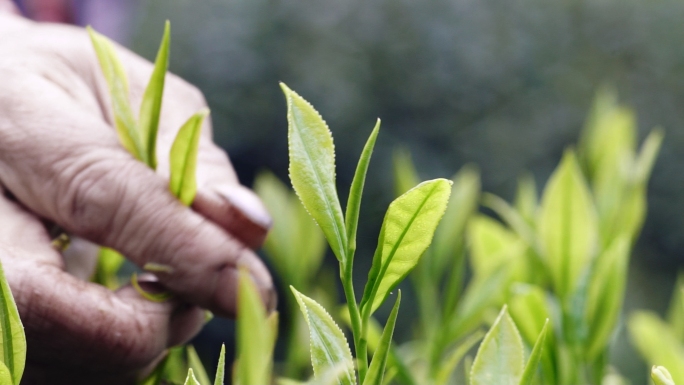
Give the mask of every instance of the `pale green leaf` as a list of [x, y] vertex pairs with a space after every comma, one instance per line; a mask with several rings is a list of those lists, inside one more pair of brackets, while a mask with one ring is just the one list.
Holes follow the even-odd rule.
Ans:
[[288, 129], [289, 165], [290, 178], [294, 189], [308, 211], [321, 228], [338, 260], [346, 267], [347, 247], [347, 242], [346, 228], [335, 184], [335, 159], [333, 139], [326, 123], [312, 105], [281, 82], [281, 87], [286, 97], [288, 113]]
[[201, 130], [204, 120], [209, 113], [209, 109], [203, 109], [192, 116], [186, 121], [180, 129], [172, 145], [170, 152], [170, 190], [181, 202], [187, 206], [191, 204], [195, 197], [197, 190], [196, 172]]
[[645, 140], [636, 162], [636, 180], [642, 183], [647, 183], [657, 156], [660, 150], [664, 136], [664, 130], [658, 127], [651, 131]]
[[356, 380], [353, 365], [353, 360], [348, 343], [343, 333], [325, 309], [314, 300], [305, 296], [292, 287], [291, 287], [306, 321], [309, 327], [310, 339], [311, 358], [314, 374], [317, 378], [321, 377], [331, 369], [341, 365], [345, 367], [344, 374], [338, 377], [337, 385], [352, 385], [356, 384]]
[[11, 374], [14, 385], [19, 385], [24, 371], [26, 358], [26, 339], [23, 326], [13, 297], [5, 276], [3, 267], [0, 264], [0, 358]]
[[484, 331], [478, 330], [469, 336], [461, 343], [441, 362], [439, 370], [436, 375], [435, 384], [438, 385], [446, 385], [457, 366], [474, 345], [481, 340], [484, 335]]
[[519, 178], [516, 196], [514, 206], [517, 211], [525, 220], [529, 224], [533, 224], [536, 217], [538, 202], [537, 189], [534, 177], [530, 174], [526, 174]]
[[272, 362], [273, 344], [272, 332], [261, 297], [249, 273], [245, 270], [241, 270], [239, 281], [237, 329], [237, 365], [235, 369], [236, 385], [253, 385], [266, 384], [270, 382]]
[[619, 317], [625, 292], [629, 255], [629, 247], [630, 239], [626, 236], [622, 236], [615, 239], [609, 248], [597, 258], [589, 284], [586, 307], [586, 322], [590, 326], [587, 350], [587, 357], [592, 360], [597, 358], [605, 351]]
[[487, 193], [482, 194], [482, 205], [492, 210], [528, 245], [532, 247], [536, 247], [536, 235], [533, 229], [534, 223], [528, 223], [528, 222], [517, 209], [501, 198], [493, 194]]
[[363, 383], [365, 385], [382, 385], [386, 367], [392, 344], [392, 338], [396, 322], [401, 299], [401, 290], [399, 290], [397, 298], [386, 324], [377, 348], [374, 354], [369, 368]]
[[464, 239], [463, 234], [467, 223], [473, 213], [477, 210], [480, 193], [480, 178], [478, 170], [473, 165], [466, 165], [452, 178], [453, 183], [451, 196], [444, 215], [436, 231], [430, 248], [431, 252], [430, 256], [433, 274], [443, 273], [444, 269], [457, 253], [462, 251]]
[[472, 281], [465, 290], [463, 297], [459, 303], [455, 315], [451, 320], [445, 337], [448, 342], [458, 340], [478, 327], [483, 322], [483, 315], [492, 305], [500, 305], [503, 300], [504, 295], [512, 274], [507, 265], [503, 265], [491, 274], [485, 277], [479, 277]]
[[140, 109], [139, 122], [140, 131], [143, 147], [147, 154], [147, 163], [150, 168], [156, 169], [157, 160], [156, 155], [156, 141], [163, 96], [165, 77], [167, 71], [169, 59], [170, 29], [170, 22], [166, 21], [162, 40], [156, 58], [153, 72], [144, 93]]
[[644, 311], [638, 311], [631, 315], [628, 322], [628, 329], [632, 342], [642, 356], [648, 363], [653, 364], [661, 365], [668, 368], [673, 379], [676, 384], [684, 384], [684, 345], [678, 340], [668, 324], [659, 318], [655, 313]]
[[325, 239], [320, 229], [305, 209], [297, 196], [283, 183], [276, 176], [269, 172], [260, 172], [255, 179], [254, 188], [271, 215], [273, 223], [265, 242], [264, 247], [267, 256], [277, 272], [283, 280], [285, 284], [303, 288], [308, 288], [314, 275], [319, 271], [326, 249]]
[[374, 147], [380, 127], [380, 119], [378, 119], [375, 126], [364, 147], [359, 160], [350, 189], [345, 215], [346, 227], [346, 231], [348, 242], [348, 249], [351, 257], [353, 257], [353, 253], [356, 249], [356, 236], [362, 195], [368, 168]]
[[193, 372], [193, 369], [191, 368], [187, 370], [189, 371], [188, 372], [184, 385], [204, 385], [206, 384], [201, 384], [196, 378]]
[[667, 312], [667, 321], [676, 335], [679, 341], [684, 342], [684, 272], [678, 272], [677, 279], [671, 297], [670, 303]]
[[0, 384], [14, 384], [13, 380], [12, 375], [6, 365], [2, 362], [0, 362]]
[[114, 122], [117, 134], [121, 143], [133, 156], [147, 164], [147, 155], [144, 150], [140, 134], [137, 123], [132, 111], [129, 100], [129, 88], [126, 73], [122, 65], [117, 56], [116, 51], [112, 43], [104, 36], [94, 31], [92, 28], [88, 27], [87, 29], [109, 89], [112, 105]]
[[224, 385], [225, 369], [225, 344], [222, 344], [218, 363], [215, 378], [214, 385]]
[[194, 374], [200, 383], [208, 385], [211, 383], [207, 374], [206, 370], [199, 357], [195, 349], [192, 345], [187, 345], [186, 349], [189, 367], [193, 369]]
[[524, 369], [524, 353], [523, 342], [515, 325], [504, 306], [479, 348], [470, 372], [470, 385], [518, 385]]
[[573, 151], [566, 151], [560, 165], [552, 175], [544, 191], [538, 225], [544, 260], [548, 267], [558, 296], [564, 300], [568, 298], [576, 288], [580, 277], [591, 262], [595, 252], [597, 243], [597, 219], [591, 196], [576, 159]]
[[537, 372], [538, 367], [541, 359], [548, 325], [548, 319], [547, 319], [534, 345], [531, 353], [527, 363], [526, 363], [524, 371], [519, 384], [522, 385], [531, 385], [534, 378]]
[[361, 304], [362, 310], [367, 316], [376, 310], [379, 305], [383, 303], [389, 293], [416, 265], [421, 256], [429, 246], [436, 228], [444, 214], [450, 195], [452, 182], [445, 179], [437, 179], [421, 183], [398, 198], [390, 204], [383, 222], [377, 247]]
[[420, 183], [420, 179], [413, 163], [409, 150], [405, 148], [398, 148], [394, 151], [393, 158], [393, 166], [394, 178], [395, 194], [397, 197], [403, 194], [415, 186]]
[[657, 366], [653, 365], [651, 373], [651, 377], [655, 385], [675, 385], [671, 375], [665, 367], [661, 366]]
[[[485, 215], [479, 214], [472, 217], [469, 222], [466, 234], [469, 247], [471, 264], [474, 275], [479, 277], [489, 275], [504, 263], [510, 262], [509, 266], [514, 269], [521, 270], [523, 267], [526, 246], [515, 233], [508, 230], [499, 222]], [[517, 271], [515, 275], [519, 276], [523, 271]]]

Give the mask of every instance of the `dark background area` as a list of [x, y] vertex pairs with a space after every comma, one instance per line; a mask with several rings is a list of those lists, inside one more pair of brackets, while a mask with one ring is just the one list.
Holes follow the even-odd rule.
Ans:
[[[229, 152], [242, 182], [249, 186], [258, 170], [270, 169], [287, 181], [286, 107], [277, 82], [283, 81], [315, 105], [331, 126], [336, 141], [339, 190], [349, 186], [359, 153], [378, 116], [384, 121], [369, 174], [360, 227], [357, 273], [364, 278], [375, 242], [384, 211], [392, 196], [391, 159], [393, 149], [400, 145], [410, 149], [422, 177], [450, 176], [466, 163], [475, 163], [481, 170], [484, 190], [512, 199], [518, 176], [530, 170], [541, 187], [558, 162], [565, 147], [575, 144], [597, 88], [604, 83], [616, 86], [623, 102], [637, 110], [641, 138], [654, 126], [665, 127], [666, 138], [649, 186], [649, 214], [631, 265], [626, 309], [651, 308], [661, 312], [666, 307], [676, 272], [684, 259], [684, 143], [684, 3], [679, 0], [421, 0], [248, 0], [184, 0], [72, 1], [79, 23], [90, 23], [150, 60], [154, 57], [166, 18], [172, 21], [171, 69], [203, 90], [212, 110], [216, 141]], [[214, 320], [197, 340], [202, 355], [214, 363], [222, 339], [231, 347], [232, 327], [228, 321]], [[645, 381], [645, 369], [621, 332], [613, 358], [620, 371], [637, 383]], [[114, 2], [116, 11], [106, 11]]]

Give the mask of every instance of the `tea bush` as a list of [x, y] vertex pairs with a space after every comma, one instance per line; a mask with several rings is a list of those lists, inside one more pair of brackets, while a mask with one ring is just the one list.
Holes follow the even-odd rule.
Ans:
[[[274, 215], [274, 227], [264, 247], [277, 273], [293, 294], [287, 298], [287, 316], [294, 317], [298, 308], [303, 317], [289, 320], [286, 366], [280, 368], [272, 362], [278, 327], [278, 313], [268, 314], [248, 273], [239, 272], [237, 336], [237, 357], [232, 375], [233, 383], [243, 385], [302, 383], [279, 375], [302, 378], [310, 361], [314, 376], [306, 384], [523, 384], [615, 384], [626, 383], [609, 363], [609, 347], [621, 313], [630, 254], [646, 215], [646, 186], [663, 138], [662, 130], [654, 129], [637, 150], [635, 114], [618, 103], [615, 93], [609, 89], [600, 90], [577, 148], [569, 148], [542, 190], [540, 201], [532, 178], [522, 177], [514, 204], [481, 191], [478, 170], [467, 165], [451, 179], [420, 180], [407, 152], [397, 152], [394, 165], [396, 198], [387, 209], [363, 292], [357, 294], [352, 277], [365, 178], [380, 129], [378, 120], [361, 153], [344, 212], [338, 195], [333, 137], [325, 121], [309, 102], [281, 83], [287, 106], [290, 181], [295, 194], [268, 172], [260, 175], [255, 188]], [[149, 85], [137, 119], [130, 106], [126, 76], [107, 38], [89, 30], [111, 95], [116, 129], [122, 145], [142, 162], [156, 169], [156, 137], [169, 52], [169, 28], [167, 24]], [[656, 385], [684, 383], [684, 277], [679, 280], [667, 322], [646, 311], [630, 315], [629, 328], [635, 344], [652, 366], [651, 376]], [[195, 173], [199, 133], [208, 111], [199, 111], [181, 127], [170, 152], [170, 190], [185, 206], [191, 203], [196, 192]], [[1, 383], [19, 384], [25, 363], [26, 342], [16, 306], [0, 269]], [[210, 380], [193, 347], [172, 348], [163, 362], [140, 384], [210, 384]], [[403, 295], [397, 286], [408, 276], [416, 296], [418, 311], [411, 340], [398, 345], [392, 341]], [[94, 280], [114, 289], [118, 284], [116, 273], [124, 259], [115, 250], [103, 249]], [[322, 263], [326, 240], [338, 262], [340, 281], [346, 301], [341, 311], [336, 304], [337, 295], [326, 288], [332, 273]], [[384, 326], [372, 316], [390, 296], [395, 302]], [[224, 384], [225, 351], [223, 347], [213, 384]], [[144, 293], [133, 275], [132, 282], [142, 296], [154, 301], [164, 301], [171, 295]], [[346, 334], [335, 319], [345, 322], [353, 343], [353, 355]], [[150, 263], [142, 269], [155, 273], [167, 267]], [[495, 216], [478, 212], [479, 203]], [[462, 365], [465, 378], [458, 377], [458, 367]], [[474, 357], [469, 353], [480, 342]]]

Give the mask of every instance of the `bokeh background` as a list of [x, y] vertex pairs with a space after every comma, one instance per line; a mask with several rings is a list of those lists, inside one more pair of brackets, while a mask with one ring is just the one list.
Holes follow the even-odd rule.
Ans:
[[[665, 310], [678, 268], [684, 263], [684, 22], [684, 2], [678, 0], [228, 0], [24, 0], [20, 6], [35, 18], [89, 24], [150, 60], [154, 57], [166, 18], [172, 21], [171, 70], [202, 89], [212, 110], [216, 141], [229, 152], [242, 183], [250, 186], [257, 171], [268, 168], [287, 182], [287, 160], [285, 103], [277, 82], [283, 81], [314, 104], [331, 126], [336, 142], [339, 186], [349, 186], [360, 151], [377, 117], [384, 121], [370, 171], [363, 209], [366, 220], [361, 223], [357, 269], [361, 280], [370, 260], [384, 210], [392, 198], [391, 158], [398, 145], [410, 149], [422, 177], [450, 176], [466, 163], [475, 163], [482, 173], [483, 189], [511, 200], [519, 176], [529, 170], [542, 187], [567, 146], [575, 144], [597, 88], [606, 83], [618, 88], [621, 101], [637, 110], [641, 136], [656, 125], [666, 128], [666, 138], [649, 187], [649, 214], [631, 264], [626, 310], [638, 308]], [[222, 340], [232, 347], [232, 323], [214, 319], [195, 342], [212, 369]], [[644, 383], [646, 369], [630, 346], [623, 330], [618, 338], [613, 359], [618, 369], [636, 384]], [[408, 315], [403, 329], [408, 332]]]

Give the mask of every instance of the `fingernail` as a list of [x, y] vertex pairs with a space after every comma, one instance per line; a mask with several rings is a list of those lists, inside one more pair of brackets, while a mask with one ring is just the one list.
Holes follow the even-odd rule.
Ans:
[[262, 203], [256, 195], [245, 187], [238, 185], [223, 185], [215, 187], [215, 191], [228, 201], [254, 223], [266, 229], [270, 228], [272, 223], [272, 218]]

